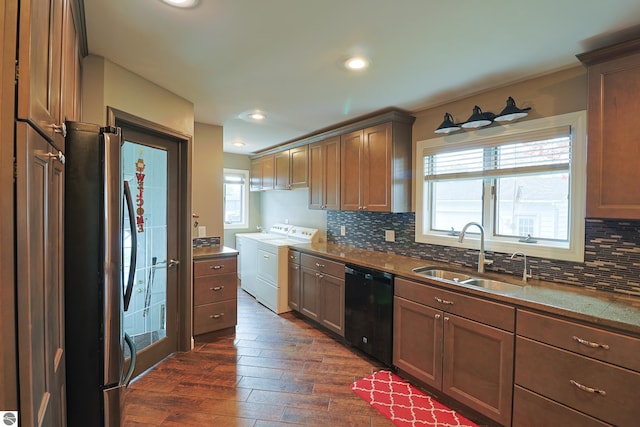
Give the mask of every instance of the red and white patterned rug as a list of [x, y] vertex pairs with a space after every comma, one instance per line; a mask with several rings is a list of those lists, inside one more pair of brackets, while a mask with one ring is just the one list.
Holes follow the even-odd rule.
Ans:
[[450, 427], [454, 426], [477, 427], [479, 426], [432, 398], [391, 372], [383, 370], [354, 382], [351, 386], [352, 390], [396, 425], [402, 427], [427, 426]]

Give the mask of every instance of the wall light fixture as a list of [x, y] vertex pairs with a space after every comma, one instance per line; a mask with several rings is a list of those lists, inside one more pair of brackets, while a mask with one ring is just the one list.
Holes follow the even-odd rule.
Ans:
[[509, 97], [506, 102], [506, 107], [497, 115], [491, 112], [483, 112], [479, 106], [474, 106], [472, 115], [464, 123], [455, 123], [451, 114], [447, 112], [444, 116], [444, 120], [434, 132], [440, 134], [448, 134], [463, 129], [475, 129], [490, 125], [494, 122], [510, 122], [527, 116], [531, 107], [521, 109], [517, 107], [513, 98]]

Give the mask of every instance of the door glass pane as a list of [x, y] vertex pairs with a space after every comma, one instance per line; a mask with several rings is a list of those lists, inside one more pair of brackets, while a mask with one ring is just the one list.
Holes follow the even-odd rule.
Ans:
[[[137, 248], [137, 261], [133, 291], [128, 311], [124, 315], [124, 329], [134, 340], [138, 352], [166, 336], [167, 284], [167, 151], [126, 141], [122, 148], [123, 179], [129, 182], [136, 216]], [[126, 279], [128, 272], [132, 241], [127, 221], [125, 221], [124, 248], [124, 266]]]

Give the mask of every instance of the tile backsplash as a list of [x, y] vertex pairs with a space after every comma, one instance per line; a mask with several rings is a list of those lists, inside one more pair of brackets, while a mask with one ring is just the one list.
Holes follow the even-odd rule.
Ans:
[[192, 245], [194, 248], [199, 247], [219, 246], [220, 244], [220, 238], [221, 237], [218, 236], [214, 237], [202, 237], [194, 238], [193, 241]]
[[[534, 278], [605, 291], [640, 296], [640, 221], [587, 219], [585, 225], [585, 261], [581, 263], [531, 257], [526, 257]], [[390, 213], [335, 211], [327, 211], [327, 242], [374, 250], [428, 260], [450, 263], [467, 267], [475, 268], [477, 264], [478, 250], [467, 249], [420, 243], [415, 242], [415, 213]], [[494, 260], [494, 264], [487, 267], [487, 271], [491, 271], [521, 276], [523, 264], [521, 259], [510, 259], [510, 254], [487, 252], [488, 258]], [[395, 242], [385, 242], [384, 230], [395, 230]], [[347, 229], [346, 237], [339, 235], [343, 224]]]

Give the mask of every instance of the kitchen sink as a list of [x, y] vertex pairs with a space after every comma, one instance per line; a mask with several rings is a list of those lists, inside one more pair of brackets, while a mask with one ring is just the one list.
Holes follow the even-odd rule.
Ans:
[[496, 291], [505, 292], [521, 289], [521, 285], [514, 284], [490, 279], [478, 278], [467, 275], [467, 274], [444, 268], [436, 267], [427, 266], [415, 268], [412, 271], [417, 274], [427, 278], [452, 283], [458, 283]]
[[428, 267], [419, 267], [412, 270], [415, 273], [425, 277], [432, 278], [437, 280], [457, 282], [461, 282], [472, 279], [472, 277], [465, 274], [457, 272], [453, 270], [439, 268], [435, 267]]
[[488, 279], [475, 278], [471, 278], [460, 283], [470, 285], [492, 290], [506, 292], [520, 289], [523, 287], [520, 285], [509, 283]]

